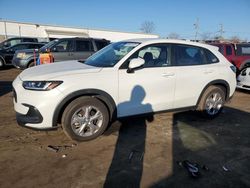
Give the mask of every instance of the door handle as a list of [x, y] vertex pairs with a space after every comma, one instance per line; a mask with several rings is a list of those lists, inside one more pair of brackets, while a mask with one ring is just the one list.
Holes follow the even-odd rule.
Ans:
[[175, 75], [175, 73], [163, 73], [162, 76], [165, 77], [171, 77]]

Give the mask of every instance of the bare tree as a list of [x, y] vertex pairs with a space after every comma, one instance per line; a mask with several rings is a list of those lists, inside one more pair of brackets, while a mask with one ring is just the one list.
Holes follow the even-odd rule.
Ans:
[[155, 29], [155, 26], [154, 22], [150, 21], [144, 21], [141, 25], [141, 26], [140, 30], [145, 33], [153, 33]]
[[231, 42], [233, 43], [237, 43], [241, 42], [241, 39], [237, 36], [232, 36], [230, 39]]
[[178, 33], [172, 32], [168, 35], [169, 40], [170, 39], [179, 39], [180, 37], [180, 35]]

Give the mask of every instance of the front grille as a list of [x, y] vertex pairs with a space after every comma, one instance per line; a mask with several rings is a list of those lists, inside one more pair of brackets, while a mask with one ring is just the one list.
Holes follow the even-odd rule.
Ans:
[[16, 103], [17, 103], [17, 95], [15, 89], [13, 87], [13, 97]]

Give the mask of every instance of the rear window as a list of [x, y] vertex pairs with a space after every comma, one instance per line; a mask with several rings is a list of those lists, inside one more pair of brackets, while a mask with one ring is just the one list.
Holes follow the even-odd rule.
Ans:
[[109, 44], [107, 41], [95, 41], [95, 43], [98, 51], [99, 50], [103, 48]]

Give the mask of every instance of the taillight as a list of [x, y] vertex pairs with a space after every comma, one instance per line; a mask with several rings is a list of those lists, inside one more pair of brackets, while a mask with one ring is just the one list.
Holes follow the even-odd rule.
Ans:
[[237, 72], [237, 68], [235, 66], [231, 65], [230, 67], [233, 72], [236, 73]]

